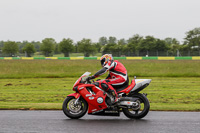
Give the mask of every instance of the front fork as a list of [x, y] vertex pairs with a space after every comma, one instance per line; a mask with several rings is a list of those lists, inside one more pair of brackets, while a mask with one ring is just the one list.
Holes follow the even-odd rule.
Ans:
[[80, 96], [75, 100], [74, 105], [76, 106], [80, 98]]
[[75, 102], [74, 103], [75, 107], [76, 106], [80, 98], [80, 94], [78, 93], [71, 93], [73, 94], [69, 94], [67, 97], [73, 96], [72, 97], [76, 98]]

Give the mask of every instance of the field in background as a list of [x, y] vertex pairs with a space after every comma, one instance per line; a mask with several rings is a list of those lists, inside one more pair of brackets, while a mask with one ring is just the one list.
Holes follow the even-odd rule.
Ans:
[[[100, 68], [101, 70], [100, 62], [97, 60], [0, 60], [0, 77], [1, 79], [8, 78], [53, 78], [74, 77], [78, 77], [84, 73], [84, 72], [89, 71], [93, 74], [99, 70]], [[128, 73], [129, 76], [134, 77], [132, 76], [149, 77], [200, 77], [200, 61], [190, 60], [179, 60], [169, 61], [147, 60], [138, 60], [140, 61], [132, 60], [120, 60], [124, 65], [127, 69]]]
[[[93, 74], [101, 68], [99, 61], [95, 60], [0, 60], [0, 109], [61, 109], [63, 101], [68, 94], [73, 93], [72, 87], [77, 78], [86, 71], [91, 71]], [[148, 93], [148, 97], [151, 103], [151, 110], [171, 110], [194, 111], [200, 111], [200, 68], [199, 70], [200, 61], [185, 60], [183, 61], [179, 60], [171, 61], [145, 60], [136, 61], [134, 60], [119, 60], [124, 64], [128, 71], [130, 78], [136, 75], [139, 78], [148, 78], [152, 79], [152, 83], [142, 92]], [[100, 77], [103, 78], [107, 75]]]
[[[0, 109], [62, 109], [62, 103], [67, 95], [73, 92], [72, 87], [77, 78], [31, 78], [29, 79], [1, 79], [0, 86]], [[162, 77], [164, 78], [156, 77], [142, 77], [145, 78], [152, 78], [152, 83], [147, 88], [142, 91], [143, 93], [147, 93], [151, 104], [151, 110], [173, 110], [194, 111], [200, 111], [200, 93], [199, 89], [200, 85], [200, 78], [184, 78]], [[137, 78], [142, 78], [141, 76]]]

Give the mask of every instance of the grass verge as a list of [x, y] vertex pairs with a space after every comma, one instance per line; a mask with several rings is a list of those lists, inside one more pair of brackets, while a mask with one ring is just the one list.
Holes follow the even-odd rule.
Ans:
[[[85, 71], [89, 71], [93, 74], [99, 70], [100, 68], [101, 70], [100, 62], [97, 60], [0, 60], [0, 79], [4, 79], [7, 78], [11, 79], [18, 78], [57, 78], [74, 77], [78, 77], [84, 73]], [[200, 65], [200, 61], [186, 60], [165, 61], [151, 60], [143, 60], [139, 61], [133, 60], [120, 60], [124, 65], [127, 69], [128, 73], [129, 76], [152, 77], [200, 77], [200, 71], [199, 67]]]
[[[73, 92], [72, 87], [77, 78], [28, 78], [26, 79], [0, 79], [0, 109], [26, 109], [30, 110], [43, 109], [62, 109], [62, 103], [67, 95]], [[183, 78], [183, 77], [176, 78], [170, 77], [145, 77], [152, 79], [151, 85], [142, 91], [142, 93], [147, 93], [149, 101], [151, 106], [151, 110], [162, 110], [185, 111], [200, 111], [200, 78], [198, 77]]]

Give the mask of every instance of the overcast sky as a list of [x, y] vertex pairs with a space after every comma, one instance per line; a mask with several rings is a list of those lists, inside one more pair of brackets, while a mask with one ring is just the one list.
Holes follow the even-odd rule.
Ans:
[[163, 39], [167, 37], [173, 37], [182, 42], [186, 32], [196, 27], [200, 27], [200, 0], [0, 0], [0, 40], [8, 41], [6, 40], [21, 41], [25, 40], [32, 41], [40, 41], [45, 38], [50, 37], [54, 38], [56, 41], [60, 41], [64, 38], [72, 38], [75, 42], [85, 38], [90, 38], [93, 42], [98, 41], [99, 38], [103, 36], [109, 37], [110, 36], [114, 36], [118, 39], [124, 38], [127, 39], [135, 34], [139, 34], [143, 36], [151, 35], [157, 38]]

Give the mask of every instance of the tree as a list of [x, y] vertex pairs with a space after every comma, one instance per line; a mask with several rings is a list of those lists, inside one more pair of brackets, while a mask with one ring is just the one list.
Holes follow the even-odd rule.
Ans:
[[155, 46], [151, 49], [154, 51], [167, 51], [168, 49], [168, 48], [165, 41], [164, 40], [156, 39], [156, 45], [153, 45]]
[[18, 44], [19, 48], [19, 53], [23, 53], [23, 49], [25, 45], [29, 43], [28, 41], [25, 41], [21, 42], [15, 42]]
[[109, 43], [111, 44], [107, 44], [104, 46], [103, 46], [102, 50], [103, 48], [102, 53], [105, 54], [112, 54], [114, 56], [120, 56], [119, 53], [121, 50], [121, 49], [120, 45], [118, 45], [114, 43]]
[[2, 41], [0, 41], [0, 56], [1, 56], [3, 45], [4, 47], [4, 42]]
[[63, 54], [64, 52], [64, 56], [67, 57], [69, 57], [69, 53], [74, 51], [75, 50], [75, 46], [73, 44], [73, 40], [69, 39], [71, 38], [66, 39], [64, 38], [59, 44], [59, 49]]
[[11, 56], [16, 56], [14, 55], [18, 52], [19, 48], [16, 42], [12, 41], [6, 41], [8, 42], [4, 42], [4, 45], [2, 49], [3, 53], [8, 54], [8, 56], [13, 57]]
[[112, 44], [107, 44], [104, 46], [103, 47], [103, 51], [104, 55], [106, 52], [108, 54], [114, 52], [116, 47], [117, 47], [117, 44], [112, 43], [114, 44], [110, 43]]
[[44, 38], [46, 39], [42, 40], [42, 44], [40, 48], [40, 49], [46, 57], [49, 57], [51, 55], [52, 57], [55, 46], [56, 43], [54, 39], [52, 38]]
[[108, 40], [108, 44], [116, 44], [117, 42], [117, 41], [116, 37], [114, 37], [110, 36]]
[[4, 46], [4, 42], [2, 41], [0, 41], [0, 49]]
[[138, 34], [133, 35], [131, 38], [129, 38], [127, 42], [133, 44], [138, 45], [143, 39], [143, 37]]
[[118, 41], [118, 45], [123, 45], [127, 44], [126, 40], [123, 38], [119, 40]]
[[97, 52], [101, 52], [102, 45], [99, 43], [94, 43], [95, 48], [96, 46]]
[[146, 36], [145, 39], [142, 40], [139, 44], [137, 48], [139, 50], [144, 52], [147, 51], [148, 52], [150, 50], [154, 50], [156, 45], [156, 39], [152, 36]]
[[130, 54], [131, 51], [132, 55], [135, 55], [136, 50], [140, 49], [139, 48], [139, 45], [143, 39], [143, 37], [138, 34], [136, 34], [134, 35], [126, 41], [128, 42], [127, 46], [123, 49], [125, 50]]
[[100, 37], [99, 40], [99, 44], [104, 46], [104, 45], [108, 43], [107, 38], [105, 37]]
[[93, 45], [90, 39], [85, 39], [84, 37], [84, 39], [78, 42], [78, 50], [79, 52], [83, 52], [85, 57], [89, 57], [90, 55], [91, 54], [97, 51], [96, 50], [94, 43]]
[[31, 44], [33, 44], [35, 48], [35, 49], [38, 53], [40, 51], [41, 43], [42, 42], [36, 41], [38, 42], [32, 41]]
[[31, 57], [31, 53], [32, 54], [36, 52], [34, 45], [30, 43], [27, 43], [22, 49], [23, 53], [26, 53], [27, 55], [27, 57]]
[[116, 37], [114, 37], [110, 36], [108, 40], [108, 43], [107, 44], [103, 46], [102, 51], [103, 54], [109, 54], [109, 53], [113, 55], [114, 56], [118, 55], [119, 53], [119, 48], [117, 44], [117, 40]]
[[191, 47], [197, 46], [199, 51], [200, 49], [200, 27], [198, 28], [194, 28], [194, 29], [187, 32], [186, 33], [186, 37], [184, 39], [186, 40], [186, 44], [187, 44]]
[[169, 38], [165, 38], [164, 40], [168, 46], [172, 45], [173, 44], [180, 44], [180, 43], [176, 38], [172, 38], [168, 37]]
[[137, 45], [136, 44], [128, 43], [128, 44], [124, 46], [122, 51], [124, 51], [122, 52], [126, 54], [124, 55], [131, 55], [129, 54], [134, 55], [136, 54], [134, 54], [136, 51], [136, 47]]

